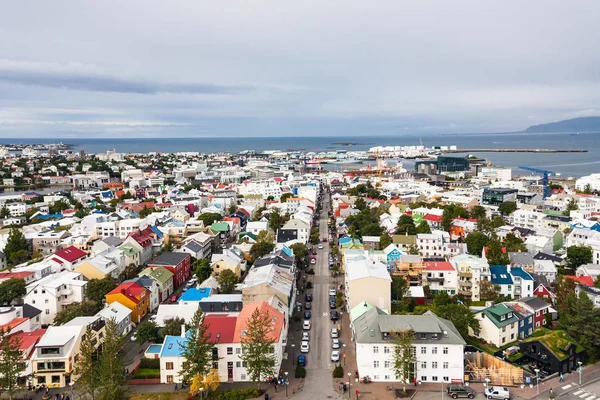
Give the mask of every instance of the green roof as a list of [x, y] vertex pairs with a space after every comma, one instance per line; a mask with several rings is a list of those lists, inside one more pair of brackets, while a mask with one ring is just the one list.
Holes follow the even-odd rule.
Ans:
[[244, 237], [248, 237], [254, 240], [256, 240], [258, 236], [250, 232], [241, 232], [239, 235], [239, 239], [242, 239]]
[[542, 327], [534, 331], [532, 336], [522, 341], [525, 342], [539, 341], [543, 344], [559, 358], [563, 360], [569, 357], [569, 356], [566, 352], [568, 348], [571, 344], [576, 346], [576, 351], [577, 353], [585, 351], [584, 347], [562, 330], [552, 330]]
[[128, 256], [132, 256], [136, 254], [137, 253], [137, 249], [134, 247], [130, 245], [122, 245], [118, 247], [121, 250]]
[[400, 244], [415, 245], [416, 243], [416, 239], [417, 239], [416, 235], [393, 235], [393, 243], [396, 244]]
[[214, 231], [219, 232], [228, 232], [230, 229], [229, 225], [225, 222], [216, 222], [211, 225], [211, 229]]
[[[512, 310], [503, 304], [496, 304], [496, 305], [477, 311], [482, 313], [486, 316], [498, 327], [506, 326], [512, 323], [518, 323], [518, 318], [514, 314], [513, 310]], [[512, 313], [512, 317], [508, 317], [508, 313]], [[501, 316], [505, 316], [505, 320], [501, 320]]]
[[157, 267], [155, 268], [147, 268], [140, 272], [138, 276], [145, 275], [149, 276], [161, 284], [165, 284], [168, 280], [172, 278], [173, 273], [167, 269], [163, 267]]
[[357, 318], [363, 315], [364, 313], [373, 308], [374, 307], [365, 301], [362, 301], [350, 310], [350, 321], [353, 321]]

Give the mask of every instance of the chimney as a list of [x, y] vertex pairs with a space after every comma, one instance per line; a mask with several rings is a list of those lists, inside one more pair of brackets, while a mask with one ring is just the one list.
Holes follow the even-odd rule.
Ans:
[[185, 336], [185, 324], [182, 324], [181, 327], [181, 337], [184, 338]]

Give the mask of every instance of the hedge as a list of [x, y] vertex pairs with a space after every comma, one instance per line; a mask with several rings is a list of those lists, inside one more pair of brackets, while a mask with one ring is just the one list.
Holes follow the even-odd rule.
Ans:
[[160, 360], [159, 358], [153, 359], [155, 358], [149, 359], [151, 358], [141, 358], [139, 368], [158, 369], [160, 369]]
[[302, 366], [297, 366], [295, 372], [295, 378], [305, 378], [306, 376], [306, 369]]
[[211, 400], [243, 400], [255, 398], [260, 395], [260, 391], [255, 388], [245, 388], [243, 389], [238, 389], [226, 391], [218, 391], [211, 394]]

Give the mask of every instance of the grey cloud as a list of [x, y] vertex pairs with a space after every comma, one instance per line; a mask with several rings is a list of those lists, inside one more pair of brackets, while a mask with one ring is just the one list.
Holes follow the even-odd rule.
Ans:
[[251, 86], [243, 85], [230, 86], [205, 83], [166, 83], [132, 79], [109, 75], [79, 64], [62, 65], [47, 63], [29, 63], [10, 60], [0, 60], [0, 81], [12, 84], [64, 89], [100, 92], [129, 93], [151, 95], [162, 93], [189, 94], [202, 94], [217, 95], [246, 93], [255, 89]]

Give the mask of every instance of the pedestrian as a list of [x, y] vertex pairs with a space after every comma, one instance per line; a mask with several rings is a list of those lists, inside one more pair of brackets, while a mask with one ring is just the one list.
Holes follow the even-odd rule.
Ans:
[[176, 382], [174, 385], [174, 391], [177, 391], [178, 390], [178, 386]]
[[274, 389], [275, 389], [275, 393], [277, 393], [278, 386], [279, 385], [275, 384]]
[[549, 399], [555, 399], [555, 394], [554, 396], [553, 390], [554, 389], [550, 388], [549, 395]]
[[564, 376], [562, 372], [561, 372], [559, 377], [559, 381], [562, 382], [564, 381]]

